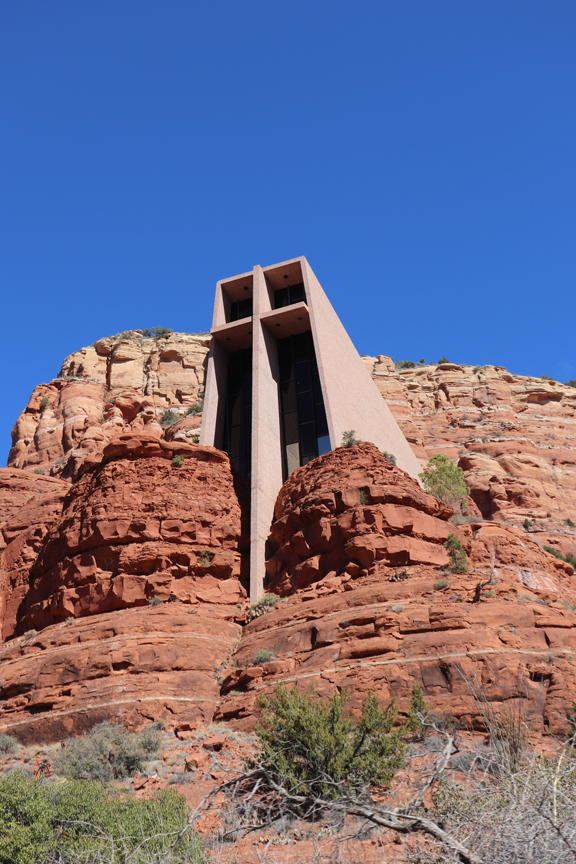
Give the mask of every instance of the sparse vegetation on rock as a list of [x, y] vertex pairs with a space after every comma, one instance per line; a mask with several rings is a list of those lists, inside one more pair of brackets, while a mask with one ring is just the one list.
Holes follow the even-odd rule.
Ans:
[[419, 476], [426, 491], [442, 502], [452, 507], [460, 506], [468, 496], [470, 491], [466, 483], [463, 471], [446, 456], [442, 454], [436, 454], [429, 461], [423, 472]]

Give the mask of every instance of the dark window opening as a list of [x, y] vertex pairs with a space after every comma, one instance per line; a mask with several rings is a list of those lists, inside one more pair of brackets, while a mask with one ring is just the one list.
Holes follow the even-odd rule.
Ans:
[[280, 405], [282, 439], [283, 473], [284, 480], [297, 468], [331, 449], [326, 416], [312, 337], [310, 331], [278, 341]]
[[241, 475], [249, 478], [251, 474], [251, 425], [252, 403], [252, 349], [248, 348], [230, 354], [228, 358], [228, 370], [226, 386], [223, 449], [228, 453], [233, 468]]
[[230, 313], [230, 322], [253, 316], [253, 298], [247, 298], [237, 301], [231, 302]]
[[298, 284], [284, 287], [284, 288], [274, 291], [274, 308], [280, 308], [300, 302], [306, 302], [305, 288], [303, 283], [298, 283]]

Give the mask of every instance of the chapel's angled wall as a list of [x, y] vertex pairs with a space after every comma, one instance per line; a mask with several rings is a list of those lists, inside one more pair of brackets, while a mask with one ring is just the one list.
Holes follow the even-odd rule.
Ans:
[[396, 456], [398, 466], [416, 479], [422, 469], [418, 460], [376, 386], [357, 351], [307, 261], [302, 259], [304, 281], [310, 312], [311, 326], [327, 416], [332, 449], [341, 445], [344, 431], [353, 429], [359, 439], [372, 442], [381, 450], [390, 452]]

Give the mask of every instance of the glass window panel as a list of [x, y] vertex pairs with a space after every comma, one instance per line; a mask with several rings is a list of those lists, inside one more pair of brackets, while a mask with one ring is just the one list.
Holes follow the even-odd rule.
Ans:
[[241, 358], [242, 374], [245, 376], [252, 375], [252, 354], [251, 349], [245, 349], [240, 352]]
[[283, 382], [280, 386], [282, 402], [282, 410], [284, 413], [297, 410], [296, 393], [296, 389], [295, 380]]
[[292, 304], [299, 302], [305, 301], [305, 291], [303, 282], [298, 284], [291, 286], [289, 290], [290, 302]]
[[318, 437], [317, 441], [318, 451], [318, 455], [322, 455], [326, 453], [330, 452], [331, 448], [329, 435], [325, 435]]
[[298, 419], [300, 424], [314, 421], [314, 409], [311, 392], [298, 394], [297, 398], [298, 410]]
[[274, 292], [274, 298], [275, 308], [281, 308], [289, 304], [288, 292], [288, 288], [283, 288]]
[[317, 436], [323, 436], [328, 434], [328, 428], [326, 415], [323, 403], [315, 406], [315, 410], [316, 432]]
[[308, 358], [308, 333], [303, 333], [293, 337], [294, 354], [295, 360], [302, 360]]
[[234, 458], [238, 457], [240, 453], [241, 441], [241, 426], [232, 426], [230, 429], [230, 456]]
[[230, 367], [228, 372], [227, 389], [229, 395], [236, 394], [240, 393], [241, 387], [241, 379], [240, 368], [236, 365]]
[[295, 367], [296, 386], [298, 394], [306, 391], [310, 391], [312, 386], [311, 381], [309, 362], [306, 360], [295, 363]]
[[299, 438], [298, 419], [297, 411], [284, 414], [284, 436], [285, 444], [292, 444], [298, 442]]
[[300, 425], [300, 435], [302, 456], [308, 456], [315, 457], [317, 454], [317, 442], [314, 429], [314, 423], [306, 423]]
[[228, 410], [229, 422], [231, 426], [239, 426], [241, 422], [242, 400], [240, 395], [233, 395], [229, 397], [228, 404]]
[[293, 368], [292, 351], [285, 353], [279, 354], [279, 374], [281, 382], [286, 381], [293, 377]]
[[244, 377], [242, 385], [242, 391], [244, 403], [247, 406], [251, 406], [252, 400], [252, 377]]
[[322, 391], [320, 381], [318, 374], [312, 374], [312, 386], [314, 402], [317, 403], [323, 403]]
[[285, 448], [287, 475], [288, 476], [300, 466], [300, 449], [298, 443], [291, 444], [288, 444]]

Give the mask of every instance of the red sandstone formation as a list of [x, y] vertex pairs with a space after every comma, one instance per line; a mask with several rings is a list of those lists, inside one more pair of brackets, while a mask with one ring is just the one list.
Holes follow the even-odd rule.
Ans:
[[[249, 540], [241, 537], [241, 513], [227, 456], [219, 451], [191, 444], [161, 441], [151, 436], [123, 434], [108, 444], [101, 455], [89, 458], [82, 464], [82, 473], [65, 500], [61, 518], [50, 532], [30, 573], [30, 588], [26, 600], [26, 613], [21, 629], [40, 629], [53, 622], [146, 604], [153, 599], [214, 604], [232, 609], [247, 596], [241, 581], [241, 548], [246, 548]], [[175, 456], [182, 464], [172, 463]]]
[[17, 619], [22, 616], [29, 582], [29, 572], [41, 549], [48, 530], [59, 518], [65, 494], [70, 484], [58, 479], [7, 468], [0, 470], [0, 622], [2, 629], [2, 640], [14, 636]]
[[241, 634], [240, 626], [224, 618], [221, 608], [208, 604], [202, 608], [167, 603], [156, 607], [133, 608], [49, 626], [39, 634], [13, 641], [0, 648], [0, 731], [16, 736], [22, 742], [56, 741], [90, 728], [96, 723], [109, 719], [121, 722], [130, 728], [140, 728], [153, 720], [164, 719], [168, 728], [185, 731], [210, 722], [220, 700], [220, 688], [215, 671], [227, 658]]
[[[572, 660], [576, 649], [576, 588], [571, 567], [542, 551], [532, 538], [516, 528], [478, 521], [458, 527], [445, 522], [447, 515], [406, 475], [396, 469], [369, 443], [328, 453], [293, 474], [281, 491], [271, 537], [280, 547], [271, 560], [272, 587], [292, 596], [246, 626], [234, 658], [239, 668], [230, 672], [223, 686], [226, 696], [216, 716], [250, 728], [258, 711], [257, 698], [280, 681], [330, 694], [337, 687], [349, 691], [356, 710], [371, 690], [383, 703], [396, 696], [400, 710], [406, 710], [414, 680], [419, 682], [434, 709], [479, 724], [479, 714], [463, 675], [480, 681], [488, 699], [497, 704], [528, 696], [541, 725], [562, 735], [576, 686], [576, 669]], [[449, 531], [459, 535], [470, 557], [470, 573], [456, 576], [441, 568], [446, 560], [442, 543]], [[260, 666], [252, 663], [260, 648], [273, 652], [276, 658]], [[476, 585], [490, 580], [475, 603]], [[328, 551], [335, 536], [335, 553]]]
[[[111, 716], [135, 728], [160, 716], [181, 734], [215, 717], [251, 728], [258, 711], [257, 697], [279, 680], [328, 693], [338, 686], [350, 690], [355, 708], [371, 689], [384, 701], [395, 695], [404, 711], [413, 681], [420, 681], [432, 706], [468, 720], [479, 715], [461, 673], [476, 676], [495, 705], [529, 694], [541, 724], [560, 735], [576, 689], [576, 594], [572, 566], [542, 551], [542, 542], [576, 555], [576, 533], [564, 520], [576, 521], [575, 390], [552, 382], [511, 375], [498, 367], [475, 369], [450, 364], [398, 371], [388, 357], [364, 358], [379, 388], [422, 461], [437, 451], [459, 460], [467, 476], [478, 521], [458, 526], [447, 523], [450, 514], [370, 445], [335, 450], [294, 473], [280, 492], [270, 539], [269, 588], [283, 597], [273, 610], [240, 627], [246, 616], [247, 505], [245, 484], [231, 475], [226, 455], [192, 444], [201, 419], [185, 411], [200, 398], [208, 339], [177, 334], [161, 341], [122, 333], [68, 358], [58, 379], [38, 387], [16, 425], [8, 469], [0, 469], [0, 581], [3, 639], [0, 691], [0, 728], [24, 740], [57, 739]], [[470, 557], [470, 573], [458, 577], [445, 572], [445, 538], [450, 531], [459, 535]], [[277, 658], [261, 666], [252, 663], [260, 647], [273, 651]], [[164, 430], [158, 421], [168, 407], [181, 419]], [[476, 585], [493, 577], [475, 603]], [[41, 633], [12, 638], [33, 627]], [[228, 656], [239, 639], [233, 667]], [[185, 459], [182, 466], [172, 464], [174, 454]]]

